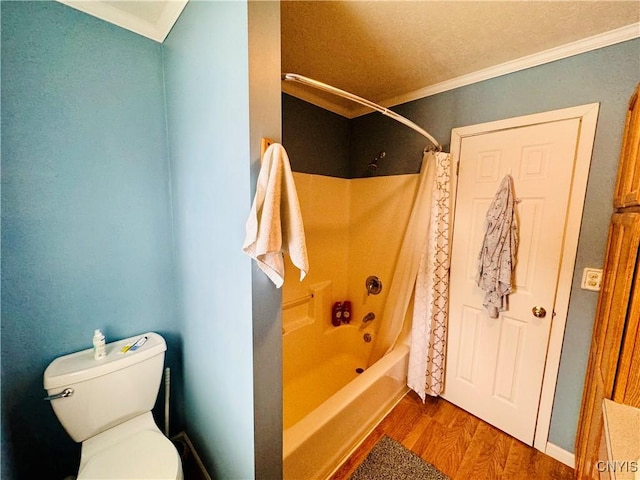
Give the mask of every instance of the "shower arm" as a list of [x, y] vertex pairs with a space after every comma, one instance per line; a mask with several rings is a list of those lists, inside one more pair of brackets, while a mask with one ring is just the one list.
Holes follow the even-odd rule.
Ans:
[[282, 80], [289, 81], [295, 81], [336, 95], [350, 100], [377, 111], [409, 127], [429, 140], [435, 147], [437, 151], [441, 151], [442, 147], [433, 136], [413, 122], [397, 113], [368, 100], [351, 93], [310, 78], [297, 74], [287, 73], [282, 75]]

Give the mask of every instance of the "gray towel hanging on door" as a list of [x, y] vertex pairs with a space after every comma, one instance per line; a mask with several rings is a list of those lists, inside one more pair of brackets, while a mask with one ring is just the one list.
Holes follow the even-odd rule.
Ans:
[[484, 304], [490, 318], [498, 318], [499, 312], [506, 310], [508, 296], [513, 290], [512, 279], [515, 266], [518, 243], [517, 221], [515, 214], [515, 199], [512, 175], [505, 175], [486, 214], [486, 230], [481, 250], [478, 259], [477, 285], [485, 292]]

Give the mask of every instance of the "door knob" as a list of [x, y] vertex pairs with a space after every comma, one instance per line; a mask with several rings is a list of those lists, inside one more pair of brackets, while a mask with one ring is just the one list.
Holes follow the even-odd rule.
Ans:
[[546, 315], [546, 311], [543, 307], [539, 306], [536, 306], [532, 308], [532, 312], [535, 317], [540, 318], [544, 318]]

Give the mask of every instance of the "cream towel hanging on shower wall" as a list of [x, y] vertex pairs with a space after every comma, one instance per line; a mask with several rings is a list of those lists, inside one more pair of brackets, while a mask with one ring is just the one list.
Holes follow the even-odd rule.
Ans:
[[257, 183], [256, 193], [249, 217], [246, 223], [246, 235], [243, 247], [243, 251], [256, 261], [258, 266], [273, 282], [278, 289], [283, 285], [285, 272], [284, 254], [288, 253], [292, 262], [300, 271], [300, 281], [304, 278], [309, 269], [304, 228], [297, 194], [287, 153], [281, 144], [274, 143], [265, 150]]

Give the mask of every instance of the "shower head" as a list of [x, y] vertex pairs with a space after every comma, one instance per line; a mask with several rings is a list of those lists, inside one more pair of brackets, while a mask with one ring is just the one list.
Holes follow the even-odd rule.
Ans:
[[386, 152], [384, 151], [380, 151], [373, 161], [370, 162], [367, 167], [370, 171], [374, 172], [377, 170], [378, 166], [378, 161], [382, 159], [386, 156]]

